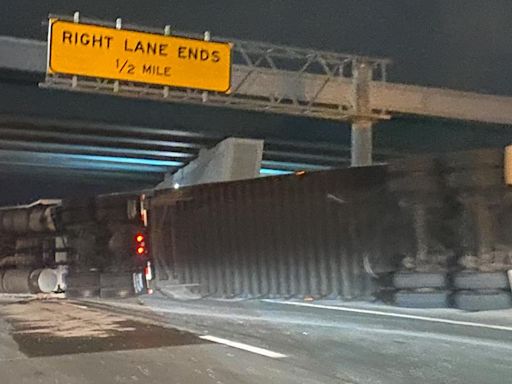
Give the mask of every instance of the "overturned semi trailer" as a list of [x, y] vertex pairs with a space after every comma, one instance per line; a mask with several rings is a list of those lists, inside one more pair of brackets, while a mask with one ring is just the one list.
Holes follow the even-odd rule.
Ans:
[[377, 289], [376, 278], [383, 273], [395, 270], [393, 244], [398, 241], [396, 228], [402, 226], [396, 204], [386, 190], [386, 166], [374, 166], [305, 173], [232, 182], [207, 184], [183, 188], [156, 191], [150, 200], [150, 219], [152, 254], [157, 265], [158, 277], [171, 285], [184, 285], [197, 288], [201, 296], [240, 297], [311, 297], [352, 298], [373, 296]]
[[410, 157], [382, 166], [349, 168], [240, 181], [155, 191], [150, 201], [150, 223], [153, 255], [158, 267], [160, 286], [195, 288], [201, 296], [285, 298], [365, 298], [379, 296], [401, 306], [416, 307], [456, 307], [469, 310], [506, 308], [512, 306], [512, 298], [507, 273], [512, 267], [511, 188], [504, 183], [504, 152], [498, 148], [443, 155]]

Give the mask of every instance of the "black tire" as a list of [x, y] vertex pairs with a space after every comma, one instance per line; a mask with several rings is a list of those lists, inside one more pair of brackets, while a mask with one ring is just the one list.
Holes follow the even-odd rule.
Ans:
[[86, 288], [99, 289], [100, 285], [100, 274], [96, 272], [87, 272], [79, 273], [75, 272], [70, 274], [66, 277], [66, 284], [68, 288]]
[[133, 288], [101, 288], [100, 291], [100, 297], [105, 299], [112, 298], [125, 298], [132, 297], [136, 294]]
[[396, 272], [393, 277], [393, 284], [395, 288], [400, 289], [409, 289], [432, 288], [443, 288], [447, 287], [447, 277], [445, 273], [433, 273], [411, 272]]
[[100, 274], [100, 288], [129, 288], [133, 289], [133, 277], [131, 273], [126, 272], [124, 273], [104, 273]]
[[454, 275], [453, 284], [456, 289], [466, 290], [493, 289], [509, 289], [510, 287], [507, 275], [505, 272], [460, 272]]
[[90, 298], [99, 297], [100, 295], [100, 289], [98, 288], [67, 288], [65, 292], [66, 297], [69, 298]]
[[460, 291], [454, 294], [454, 303], [457, 308], [469, 311], [492, 310], [506, 309], [512, 307], [512, 298], [510, 292], [495, 290], [481, 290], [477, 291]]
[[413, 291], [403, 290], [395, 293], [394, 300], [395, 305], [402, 307], [417, 308], [444, 308], [449, 307], [449, 291], [433, 291], [429, 292]]

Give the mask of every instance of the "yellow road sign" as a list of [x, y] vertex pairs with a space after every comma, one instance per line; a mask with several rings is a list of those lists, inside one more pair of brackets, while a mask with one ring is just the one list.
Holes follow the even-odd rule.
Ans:
[[51, 18], [50, 23], [48, 69], [48, 73], [58, 73], [171, 86], [191, 88], [222, 92], [228, 92], [230, 87], [231, 67], [231, 47], [229, 43], [210, 42], [187, 38], [116, 29], [94, 25], [75, 23]]

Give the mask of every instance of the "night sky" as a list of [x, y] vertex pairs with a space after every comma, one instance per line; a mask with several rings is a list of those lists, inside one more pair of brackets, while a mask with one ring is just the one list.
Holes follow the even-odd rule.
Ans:
[[[214, 0], [140, 0], [0, 0], [0, 34], [46, 40], [46, 28], [43, 24], [50, 13], [71, 15], [77, 9], [86, 17], [110, 20], [121, 17], [124, 23], [161, 28], [168, 23], [176, 30], [195, 32], [209, 30], [215, 35], [343, 52], [388, 57], [394, 61], [389, 73], [392, 81], [508, 95], [512, 92], [512, 0]], [[219, 109], [197, 109], [187, 106], [120, 99], [109, 97], [58, 94], [37, 89], [34, 84], [22, 86], [0, 82], [4, 92], [0, 99], [0, 114], [64, 116], [71, 119], [84, 116], [83, 105], [93, 109], [86, 115], [89, 120], [142, 126], [201, 131], [267, 139], [269, 135], [285, 139], [350, 145], [349, 125], [325, 121]], [[374, 142], [377, 149], [392, 149], [396, 152], [441, 152], [486, 147], [502, 147], [511, 142], [509, 127], [401, 116], [375, 126]], [[0, 202], [25, 202], [38, 197], [51, 197], [93, 192], [132, 188], [126, 185], [120, 186], [107, 179], [97, 186], [83, 179], [66, 179], [45, 174], [16, 174], [4, 168], [4, 174], [0, 174]]]
[[135, 1], [131, 0], [0, 0], [0, 34], [45, 39], [46, 33], [41, 24], [49, 12], [69, 14], [78, 9], [85, 16], [106, 19], [123, 18], [125, 22], [158, 27], [169, 24], [178, 30], [201, 32], [207, 29], [218, 35], [323, 49], [390, 57], [394, 62], [390, 77], [397, 81], [493, 93], [512, 94], [512, 0], [257, 0], [184, 0], [180, 1], [164, 0]]

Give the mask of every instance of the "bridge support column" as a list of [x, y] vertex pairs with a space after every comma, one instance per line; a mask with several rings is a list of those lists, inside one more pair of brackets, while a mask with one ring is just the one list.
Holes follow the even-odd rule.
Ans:
[[352, 122], [351, 131], [351, 166], [368, 166], [372, 164], [372, 130], [373, 122], [370, 120], [356, 120]]
[[373, 121], [370, 117], [372, 113], [370, 106], [370, 85], [373, 75], [373, 69], [371, 64], [363, 59], [361, 60], [354, 60], [353, 65], [352, 103], [355, 116], [352, 120], [351, 139], [351, 166], [368, 166], [372, 164], [372, 129]]

